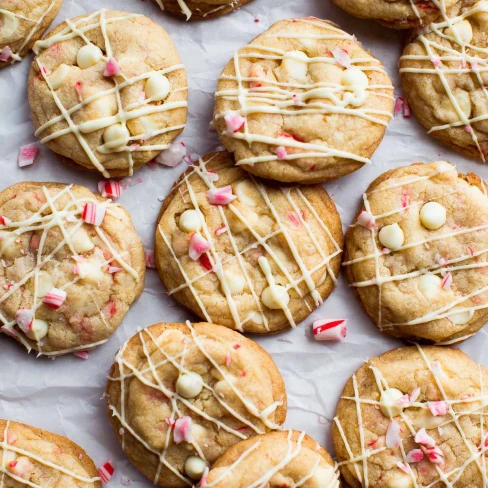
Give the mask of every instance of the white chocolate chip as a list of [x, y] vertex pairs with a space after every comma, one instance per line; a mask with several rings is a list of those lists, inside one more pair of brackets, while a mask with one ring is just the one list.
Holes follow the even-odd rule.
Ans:
[[204, 473], [207, 465], [200, 457], [196, 456], [190, 456], [186, 461], [184, 467], [185, 472], [191, 479], [196, 480], [200, 480]]
[[119, 151], [126, 147], [130, 137], [130, 134], [126, 126], [119, 124], [114, 124], [106, 128], [103, 135], [105, 146], [109, 149], [113, 149]]
[[453, 307], [448, 313], [448, 317], [451, 322], [456, 325], [462, 325], [468, 323], [474, 315], [474, 311], [472, 309], [463, 311], [463, 307]]
[[181, 396], [185, 398], [193, 398], [199, 395], [203, 388], [203, 379], [198, 373], [192, 372], [188, 374], [184, 374], [180, 375], [176, 383], [176, 392]]
[[15, 461], [16, 457], [17, 457], [15, 453], [11, 451], [0, 451], [0, 462], [4, 464], [4, 465], [8, 465], [12, 462]]
[[29, 458], [25, 456], [20, 456], [22, 457], [17, 458], [15, 463], [10, 464], [7, 469], [12, 473], [17, 476], [23, 479], [29, 479], [34, 467]]
[[16, 241], [20, 239], [20, 237], [13, 233], [6, 231], [0, 231], [0, 257], [10, 258], [14, 258], [19, 254], [20, 248], [20, 244]]
[[43, 298], [48, 292], [54, 288], [54, 283], [53, 279], [49, 273], [42, 271], [41, 271], [38, 276], [38, 284], [37, 293], [38, 297]]
[[466, 20], [461, 21], [456, 23], [449, 27], [444, 30], [444, 34], [448, 36], [453, 37], [456, 41], [460, 40], [466, 43], [470, 43], [473, 37], [473, 31], [470, 22]]
[[70, 70], [69, 66], [65, 64], [61, 64], [49, 77], [49, 82], [51, 83], [52, 87], [54, 90], [58, 90], [61, 86], [64, 80], [68, 74]]
[[178, 224], [179, 228], [184, 232], [189, 233], [198, 232], [202, 228], [203, 224], [201, 216], [196, 210], [190, 209], [183, 212], [180, 216]]
[[356, 67], [352, 67], [347, 69], [343, 72], [341, 81], [342, 85], [346, 86], [361, 87], [368, 87], [369, 83], [367, 75], [360, 69]]
[[392, 416], [396, 417], [402, 412], [403, 406], [399, 405], [396, 401], [403, 397], [403, 393], [399, 390], [395, 388], [387, 388], [381, 393], [380, 402], [380, 409], [382, 413], [385, 417], [390, 417], [390, 411]]
[[291, 78], [298, 81], [304, 82], [307, 80], [308, 66], [308, 56], [304, 52], [300, 51], [290, 51], [285, 54], [281, 63], [281, 67], [286, 74]]
[[102, 267], [103, 261], [94, 256], [89, 259], [87, 259], [83, 262], [77, 265], [78, 270], [78, 274], [81, 279], [82, 280], [96, 284], [100, 282], [104, 277], [104, 273]]
[[82, 69], [86, 69], [91, 67], [95, 65], [101, 61], [103, 54], [101, 50], [95, 45], [91, 44], [87, 44], [80, 49], [77, 54], [77, 62], [78, 66]]
[[150, 75], [145, 84], [145, 91], [146, 97], [151, 99], [155, 101], [162, 101], [167, 98], [171, 88], [170, 83], [167, 77], [162, 74], [158, 73], [154, 73]]
[[47, 336], [49, 330], [49, 326], [48, 322], [39, 319], [35, 319], [32, 324], [31, 329], [25, 335], [30, 339], [38, 342]]
[[428, 300], [432, 300], [436, 298], [442, 290], [441, 285], [443, 280], [439, 276], [431, 274], [424, 274], [419, 279], [419, 288], [422, 293]]
[[255, 312], [251, 315], [250, 319], [253, 323], [258, 324], [260, 325], [264, 323], [264, 321], [263, 314], [260, 312]]
[[436, 230], [443, 226], [446, 220], [446, 209], [442, 205], [437, 202], [428, 202], [422, 206], [420, 213], [420, 221], [424, 227], [430, 230]]
[[245, 287], [246, 283], [246, 279], [241, 274], [237, 274], [230, 271], [224, 271], [225, 281], [225, 285], [223, 284], [221, 286], [227, 286], [232, 294], [238, 294], [242, 293]]
[[71, 238], [71, 243], [74, 249], [78, 253], [84, 253], [92, 250], [95, 246], [92, 240], [84, 228], [79, 228], [74, 234]]
[[244, 204], [248, 206], [256, 206], [257, 202], [253, 197], [253, 194], [257, 193], [256, 187], [252, 181], [247, 179], [240, 182], [235, 188], [235, 193], [239, 201]]
[[0, 30], [0, 37], [4, 38], [8, 38], [12, 36], [17, 31], [19, 24], [17, 17], [11, 12], [3, 11], [0, 15], [0, 19], [2, 23]]
[[335, 480], [335, 470], [331, 467], [324, 468], [321, 466], [316, 466], [314, 477], [316, 481], [316, 485], [319, 487], [327, 487], [332, 486], [331, 483], [334, 478]]
[[402, 230], [397, 223], [389, 225], [382, 228], [379, 233], [379, 240], [382, 245], [388, 249], [395, 250], [403, 246], [404, 242], [404, 234]]
[[270, 286], [266, 287], [261, 296], [262, 303], [267, 307], [274, 310], [277, 310], [286, 308], [290, 300], [289, 294], [284, 286], [278, 285]]
[[406, 474], [403, 475], [387, 482], [387, 488], [412, 488], [413, 484], [410, 476]]
[[422, 410], [413, 420], [413, 424], [416, 430], [419, 430], [423, 428], [429, 430], [438, 428], [441, 425], [446, 422], [446, 418], [443, 416], [433, 416], [430, 410]]

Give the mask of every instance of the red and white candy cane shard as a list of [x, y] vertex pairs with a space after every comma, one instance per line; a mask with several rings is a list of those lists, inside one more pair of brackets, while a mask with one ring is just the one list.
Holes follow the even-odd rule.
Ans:
[[448, 272], [443, 279], [441, 283], [442, 288], [447, 291], [448, 290], [450, 289], [453, 281], [452, 273]]
[[286, 158], [288, 155], [286, 148], [284, 146], [280, 146], [275, 149], [275, 154], [277, 155], [278, 159], [282, 160], [286, 159]]
[[215, 205], [221, 206], [229, 204], [238, 197], [232, 193], [232, 188], [229, 184], [228, 186], [207, 190], [207, 196], [210, 204]]
[[8, 62], [12, 55], [12, 51], [10, 47], [8, 46], [4, 46], [0, 51], [0, 61], [4, 62]]
[[192, 419], [188, 416], [184, 416], [184, 417], [177, 419], [174, 425], [173, 438], [175, 443], [178, 444], [184, 441], [187, 442], [193, 442], [192, 429]]
[[226, 124], [227, 130], [230, 132], [235, 133], [242, 129], [243, 126], [245, 125], [246, 119], [237, 112], [233, 111], [228, 111], [224, 117]]
[[169, 167], [174, 167], [178, 165], [183, 159], [187, 155], [187, 151], [186, 147], [183, 142], [171, 144], [169, 148], [165, 150], [156, 157], [155, 161], [159, 164]]
[[389, 425], [387, 429], [385, 440], [386, 446], [389, 448], [395, 448], [401, 445], [401, 429], [399, 424], [394, 420], [392, 420]]
[[190, 242], [189, 251], [189, 256], [192, 260], [196, 261], [206, 252], [210, 249], [210, 243], [198, 233], [194, 233], [191, 238]]
[[66, 299], [67, 295], [66, 291], [55, 288], [53, 288], [43, 297], [42, 302], [46, 305], [56, 310], [62, 306]]
[[18, 156], [18, 166], [22, 168], [26, 166], [32, 165], [39, 152], [39, 148], [37, 143], [31, 143], [21, 147]]
[[120, 75], [122, 70], [120, 65], [112, 56], [108, 61], [105, 68], [103, 75], [106, 77], [114, 77]]
[[34, 317], [34, 312], [29, 309], [22, 308], [18, 310], [15, 317], [17, 324], [21, 330], [25, 333], [29, 332], [32, 326], [33, 321]]
[[436, 401], [434, 402], [430, 402], [429, 401], [428, 406], [433, 416], [442, 416], [446, 415], [449, 411], [449, 404], [445, 401]]
[[369, 212], [365, 211], [363, 211], [359, 214], [358, 219], [358, 224], [364, 227], [369, 230], [373, 230], [375, 226], [375, 219], [373, 215]]
[[112, 477], [113, 477], [115, 469], [114, 464], [110, 461], [106, 461], [98, 470], [98, 472], [102, 482], [103, 483], [105, 484], [109, 482]]
[[12, 222], [12, 220], [4, 216], [0, 216], [0, 224], [3, 226], [9, 226]]
[[415, 463], [419, 462], [424, 458], [424, 454], [422, 450], [420, 449], [414, 449], [409, 451], [406, 455], [406, 461], [409, 463]]
[[404, 103], [404, 99], [401, 97], [397, 97], [395, 104], [394, 110], [394, 114], [397, 115], [401, 114], [402, 112], [403, 107]]
[[122, 190], [119, 182], [114, 180], [103, 180], [98, 183], [98, 189], [100, 193], [103, 197], [107, 197], [115, 199], [120, 198]]
[[318, 341], [340, 341], [346, 337], [347, 331], [347, 320], [343, 319], [339, 319], [337, 320], [317, 320], [313, 322], [313, 329], [314, 339]]
[[109, 274], [115, 274], [119, 272], [123, 271], [123, 269], [119, 267], [115, 266], [109, 266], [108, 269]]
[[433, 463], [443, 465], [445, 461], [443, 452], [437, 447], [434, 447], [427, 449], [427, 455], [429, 456], [429, 460]]
[[403, 106], [403, 114], [404, 118], [410, 118], [411, 116], [411, 112], [410, 107], [407, 100], [405, 100]]
[[85, 205], [83, 209], [82, 216], [83, 220], [88, 223], [93, 225], [100, 226], [104, 219], [106, 213], [106, 209], [102, 206], [98, 204], [89, 202]]
[[146, 261], [146, 267], [150, 268], [154, 268], [156, 267], [155, 262], [155, 255], [154, 250], [145, 249]]
[[435, 441], [432, 437], [428, 435], [425, 428], [421, 428], [416, 434], [414, 438], [415, 442], [418, 444], [431, 448], [435, 447]]
[[220, 236], [226, 232], [227, 228], [225, 225], [223, 225], [215, 230], [215, 234], [216, 236]]
[[341, 66], [346, 68], [350, 68], [351, 64], [351, 60], [349, 55], [347, 51], [341, 48], [335, 48], [332, 52], [333, 57], [336, 62]]
[[89, 358], [89, 352], [87, 351], [78, 351], [80, 352], [76, 352], [72, 353], [75, 354], [73, 355], [81, 359], [86, 360]]

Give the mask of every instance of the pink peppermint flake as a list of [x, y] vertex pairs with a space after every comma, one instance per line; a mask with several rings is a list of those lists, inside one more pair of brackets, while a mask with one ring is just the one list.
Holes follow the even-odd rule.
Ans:
[[156, 267], [155, 262], [155, 255], [154, 250], [145, 249], [146, 261], [146, 266], [149, 268], [154, 268]]
[[223, 225], [215, 230], [215, 234], [216, 236], [220, 236], [224, 234], [227, 230], [227, 227], [224, 225]]
[[101, 479], [102, 483], [106, 484], [110, 481], [114, 474], [115, 470], [114, 463], [110, 460], [106, 462], [98, 469], [98, 473]]
[[169, 426], [173, 426], [175, 423], [176, 422], [172, 419], [168, 417], [164, 419], [166, 420], [165, 421]]
[[[109, 266], [108, 269], [108, 273], [111, 274], [115, 274], [119, 272], [123, 271], [123, 268], [115, 266]], [[146, 264], [147, 266], [147, 263]]]
[[42, 302], [49, 307], [55, 310], [59, 309], [65, 301], [67, 297], [67, 292], [61, 289], [53, 288], [43, 297]]
[[428, 435], [425, 428], [421, 428], [416, 434], [414, 439], [416, 443], [425, 446], [429, 448], [435, 447], [435, 441], [432, 437]]
[[17, 441], [18, 440], [17, 436], [14, 432], [8, 431], [7, 436], [7, 443], [10, 445], [14, 445]]
[[34, 312], [29, 309], [22, 308], [18, 310], [15, 317], [17, 324], [21, 330], [25, 333], [29, 332], [32, 326], [34, 316]]
[[183, 159], [187, 154], [187, 149], [183, 141], [178, 143], [173, 143], [165, 150], [157, 156], [155, 161], [159, 164], [169, 167], [175, 167], [184, 160]]
[[4, 216], [0, 216], [0, 224], [3, 226], [9, 226], [12, 222], [12, 220]]
[[122, 70], [121, 67], [117, 61], [112, 57], [108, 59], [103, 75], [106, 77], [115, 77], [120, 75]]
[[238, 132], [245, 126], [246, 119], [237, 112], [233, 111], [229, 111], [224, 117], [228, 131], [234, 133]]
[[403, 107], [404, 103], [404, 99], [401, 97], [397, 97], [396, 102], [395, 100], [394, 114], [396, 115], [400, 115], [402, 112]]
[[443, 465], [445, 461], [444, 460], [444, 456], [442, 451], [437, 447], [434, 447], [427, 449], [427, 454], [429, 458], [429, 460], [433, 463]]
[[188, 416], [184, 416], [184, 417], [177, 419], [174, 425], [173, 439], [176, 444], [180, 444], [182, 442], [193, 442], [192, 429], [192, 419]]
[[403, 117], [406, 118], [410, 118], [411, 116], [411, 112], [410, 107], [407, 100], [404, 101], [403, 110]]
[[189, 251], [189, 256], [192, 260], [196, 261], [206, 252], [211, 249], [210, 243], [198, 233], [194, 233], [191, 238], [190, 242]]
[[436, 253], [434, 257], [435, 262], [440, 266], [445, 266], [447, 262], [447, 260], [438, 253]]
[[449, 271], [444, 277], [441, 283], [441, 287], [446, 291], [450, 289], [453, 281], [453, 279], [452, 275]]
[[424, 452], [420, 449], [413, 449], [406, 454], [406, 461], [409, 463], [417, 463], [421, 461], [424, 457]]
[[207, 196], [210, 204], [219, 206], [223, 206], [229, 204], [238, 197], [232, 193], [232, 187], [229, 185], [224, 187], [218, 188], [214, 188], [207, 191]]
[[226, 356], [226, 360], [225, 363], [227, 367], [230, 366], [232, 359], [231, 361], [231, 356], [230, 352], [227, 352]]
[[301, 98], [299, 94], [293, 93], [292, 96], [292, 100], [295, 105], [299, 105], [302, 106], [306, 104], [301, 100]]
[[98, 183], [98, 189], [101, 195], [106, 198], [118, 199], [121, 195], [122, 190], [121, 186], [119, 182], [114, 180], [103, 180]]
[[468, 246], [467, 247], [469, 255], [473, 257], [475, 253], [474, 254], [474, 249], [472, 247]]
[[81, 359], [86, 360], [89, 358], [89, 352], [87, 351], [81, 351], [73, 353], [73, 355]]
[[87, 202], [83, 209], [82, 216], [83, 220], [88, 223], [96, 226], [100, 226], [105, 218], [106, 210], [103, 206], [95, 203]]
[[207, 467], [206, 467], [203, 474], [201, 479], [200, 480], [200, 485], [199, 483], [200, 488], [206, 488], [208, 483], [207, 482], [209, 472], [209, 468]]
[[362, 211], [359, 215], [357, 220], [358, 224], [364, 227], [369, 230], [373, 230], [375, 226], [375, 219], [373, 215], [369, 212], [365, 211]]
[[209, 170], [207, 172], [207, 177], [210, 181], [214, 183], [218, 181], [219, 180], [219, 176], [215, 171]]
[[12, 51], [10, 47], [8, 46], [4, 46], [0, 51], [0, 61], [4, 62], [8, 62], [10, 59], [12, 55]]
[[263, 86], [263, 79], [267, 78], [266, 77], [266, 74], [264, 70], [261, 65], [254, 64], [251, 69], [250, 74], [250, 78], [254, 78], [253, 79], [250, 83], [250, 87], [254, 89], [259, 88]]
[[434, 402], [430, 402], [429, 401], [428, 406], [433, 416], [442, 416], [446, 415], [449, 411], [449, 406], [447, 402], [443, 401], [436, 401]]
[[351, 66], [351, 60], [349, 55], [347, 51], [341, 48], [336, 48], [332, 51], [332, 55], [337, 64], [341, 66], [346, 68], [350, 68]]
[[435, 67], [440, 67], [442, 64], [441, 60], [439, 58], [435, 57], [434, 56], [431, 60]]
[[[296, 227], [300, 227], [302, 226], [302, 222], [299, 215], [294, 211], [293, 211], [288, 214], [289, 221], [290, 220]], [[302, 219], [303, 219], [303, 211], [301, 211], [300, 210]]]
[[411, 404], [415, 403], [418, 398], [419, 398], [421, 391], [419, 387], [416, 387], [412, 392], [409, 397], [410, 403]]
[[286, 148], [283, 146], [278, 146], [275, 150], [275, 154], [277, 155], [278, 159], [282, 160], [286, 159], [286, 158], [288, 155]]
[[400, 446], [401, 442], [401, 429], [398, 423], [392, 420], [389, 425], [386, 434], [386, 446], [389, 448], [396, 448]]
[[464, 128], [464, 129], [466, 132], [470, 133], [474, 130], [473, 129], [471, 125], [466, 125]]
[[340, 319], [338, 320], [317, 320], [313, 322], [313, 331], [314, 339], [318, 341], [341, 341], [346, 337], [347, 333], [347, 319]]
[[409, 474], [409, 470], [405, 464], [399, 461], [397, 461], [396, 466], [404, 472], [404, 473]]
[[18, 156], [18, 166], [21, 168], [32, 165], [39, 152], [39, 148], [37, 143], [31, 143], [21, 147]]

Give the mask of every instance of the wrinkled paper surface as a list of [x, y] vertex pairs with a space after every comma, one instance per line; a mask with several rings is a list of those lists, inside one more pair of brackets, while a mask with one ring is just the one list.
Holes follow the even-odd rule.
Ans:
[[[106, 344], [91, 352], [86, 362], [72, 355], [54, 360], [27, 355], [25, 350], [8, 337], [0, 336], [0, 417], [27, 423], [67, 436], [82, 446], [99, 466], [108, 459], [115, 461], [116, 472], [109, 486], [121, 486], [121, 477], [128, 477], [135, 488], [153, 486], [126, 459], [109, 425], [103, 393], [107, 374], [117, 349], [140, 328], [162, 321], [180, 321], [195, 319], [167, 296], [155, 270], [148, 270], [144, 293], [131, 309], [119, 329]], [[245, 45], [277, 20], [310, 15], [336, 22], [347, 32], [355, 34], [365, 47], [383, 62], [396, 87], [396, 96], [401, 95], [397, 65], [402, 46], [402, 35], [373, 22], [353, 18], [327, 0], [255, 0], [236, 12], [214, 20], [185, 23], [163, 13], [152, 0], [65, 0], [64, 5], [53, 24], [104, 7], [149, 15], [170, 33], [186, 67], [189, 81], [189, 114], [187, 127], [179, 139], [184, 141], [192, 153], [203, 155], [219, 146], [217, 134], [209, 129], [217, 77], [236, 49]], [[289, 400], [287, 427], [304, 430], [328, 449], [332, 449], [330, 431], [337, 401], [344, 384], [366, 358], [378, 355], [404, 343], [384, 337], [369, 320], [356, 302], [344, 278], [340, 276], [339, 285], [324, 305], [295, 329], [273, 336], [256, 339], [273, 357], [286, 382]], [[100, 177], [64, 167], [45, 146], [33, 166], [19, 170], [16, 161], [20, 145], [35, 141], [27, 100], [27, 75], [33, 56], [27, 56], [23, 62], [0, 71], [0, 190], [19, 181], [54, 181], [82, 184], [95, 191]], [[488, 166], [466, 159], [431, 139], [413, 117], [409, 120], [398, 115], [389, 126], [384, 140], [372, 159], [373, 164], [326, 186], [341, 213], [344, 229], [351, 223], [362, 194], [373, 179], [386, 170], [419, 161], [448, 160], [464, 172], [474, 171], [488, 181]], [[183, 164], [173, 169], [158, 166], [154, 171], [147, 167], [136, 173], [131, 186], [118, 201], [130, 211], [136, 228], [146, 248], [153, 249], [153, 235], [161, 198], [167, 194], [173, 182], [187, 166]], [[311, 336], [311, 322], [318, 318], [348, 318], [348, 336], [342, 343], [317, 343]], [[487, 328], [459, 346], [474, 359], [488, 366], [488, 357], [481, 355], [488, 345]]]

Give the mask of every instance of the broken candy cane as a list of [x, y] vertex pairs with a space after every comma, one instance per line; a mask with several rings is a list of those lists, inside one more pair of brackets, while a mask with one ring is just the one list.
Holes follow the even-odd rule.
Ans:
[[414, 439], [417, 444], [420, 444], [431, 448], [435, 447], [435, 441], [432, 437], [428, 435], [425, 429], [426, 428], [421, 428], [416, 434]]
[[56, 310], [62, 306], [66, 299], [67, 295], [66, 291], [55, 288], [53, 288], [43, 297], [42, 302], [46, 305]]
[[121, 74], [121, 67], [117, 61], [112, 57], [108, 59], [103, 75], [106, 77], [113, 77], [117, 76]]
[[182, 142], [170, 144], [169, 148], [165, 150], [156, 157], [155, 161], [159, 164], [170, 167], [174, 167], [178, 165], [183, 159], [187, 154], [187, 150], [185, 144]]
[[210, 243], [199, 234], [198, 233], [194, 233], [191, 238], [190, 242], [189, 251], [189, 256], [192, 260], [196, 261], [206, 252], [210, 249]]
[[313, 329], [314, 339], [318, 341], [339, 341], [345, 338], [347, 333], [347, 320], [343, 319], [337, 320], [317, 320], [313, 322]]
[[119, 182], [112, 180], [103, 180], [98, 183], [98, 189], [100, 193], [103, 197], [109, 197], [115, 199], [120, 198], [122, 190]]
[[401, 438], [400, 433], [401, 433], [401, 429], [398, 423], [394, 420], [390, 422], [387, 430], [386, 435], [385, 441], [388, 448], [395, 448], [400, 446], [401, 442]]
[[98, 472], [101, 479], [102, 483], [108, 483], [113, 476], [115, 469], [114, 465], [113, 465], [112, 461], [106, 461], [98, 470]]
[[33, 164], [36, 157], [37, 157], [39, 150], [37, 143], [31, 143], [21, 147], [18, 156], [18, 166], [22, 168]]
[[449, 290], [451, 286], [453, 281], [452, 275], [449, 271], [443, 279], [441, 283], [442, 288], [447, 291], [448, 290]]
[[280, 160], [282, 160], [286, 158], [288, 154], [285, 147], [284, 146], [280, 146], [275, 149], [275, 153]]
[[247, 120], [237, 112], [233, 111], [228, 111], [224, 117], [228, 131], [235, 133], [242, 129], [242, 128]]
[[226, 205], [231, 202], [238, 197], [232, 193], [232, 188], [229, 184], [228, 186], [207, 190], [207, 196], [210, 204], [215, 205]]
[[420, 449], [413, 449], [406, 454], [406, 461], [409, 463], [415, 463], [419, 462], [423, 459], [424, 455], [422, 450]]
[[193, 442], [192, 431], [192, 420], [190, 416], [186, 416], [181, 418], [177, 419], [174, 425], [173, 438], [175, 443], [178, 444], [184, 441], [187, 442]]
[[364, 227], [369, 230], [370, 230], [374, 229], [375, 223], [375, 219], [373, 215], [371, 213], [366, 211], [363, 211], [359, 214], [358, 219], [358, 224]]
[[102, 224], [106, 213], [106, 209], [100, 205], [93, 203], [88, 203], [83, 207], [82, 217], [85, 222], [98, 226]]
[[349, 55], [347, 51], [341, 48], [336, 48], [332, 51], [332, 55], [335, 61], [341, 66], [346, 68], [350, 68], [351, 64], [351, 60]]
[[32, 326], [34, 314], [32, 310], [23, 308], [18, 310], [15, 317], [17, 324], [21, 330], [25, 333], [29, 332]]
[[4, 216], [0, 216], [0, 224], [4, 226], [9, 226], [12, 222], [13, 221]]
[[12, 55], [12, 51], [10, 47], [8, 46], [4, 46], [0, 51], [0, 61], [4, 62], [8, 62]]
[[434, 402], [430, 402], [429, 401], [428, 406], [433, 416], [443, 416], [447, 414], [449, 410], [449, 406], [447, 402], [443, 401], [436, 401]]

